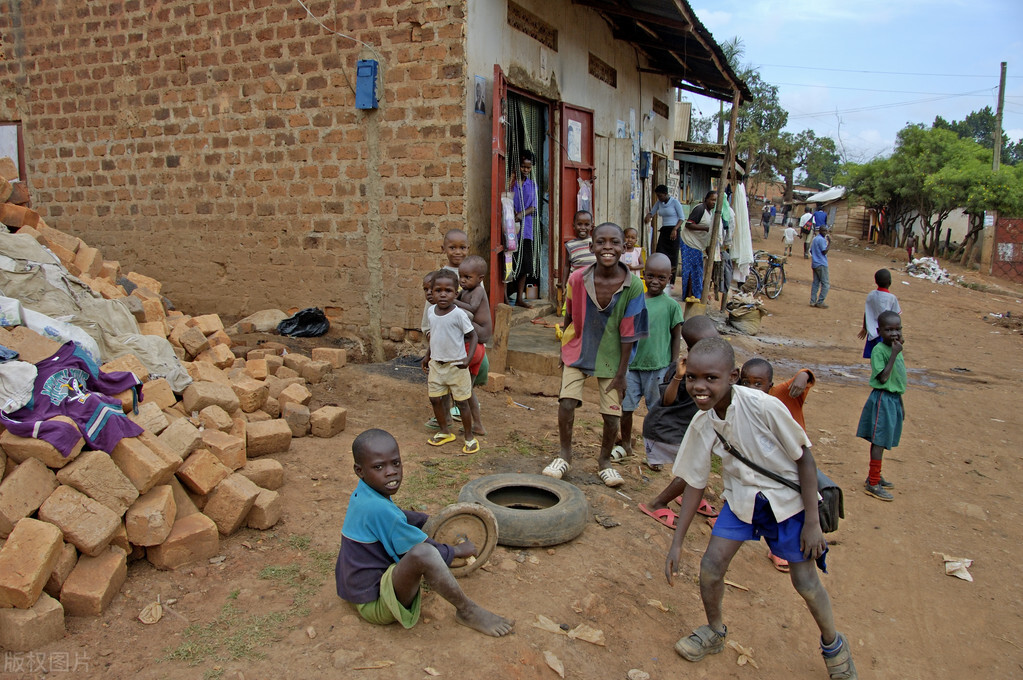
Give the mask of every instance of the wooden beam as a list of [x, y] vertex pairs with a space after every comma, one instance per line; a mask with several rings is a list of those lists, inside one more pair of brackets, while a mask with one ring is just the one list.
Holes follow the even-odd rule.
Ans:
[[695, 30], [695, 18], [690, 15], [690, 11], [686, 3], [678, 0], [674, 0], [674, 4], [680, 14], [693, 25], [694, 29], [692, 33], [694, 37], [707, 52], [710, 55], [713, 62], [723, 76], [730, 82], [735, 93], [740, 95], [739, 100], [741, 103], [741, 88], [737, 80], [734, 79], [729, 65], [725, 64], [719, 59], [715, 50], [716, 45], [709, 43], [699, 32]]
[[688, 33], [692, 32], [692, 24], [686, 22], [611, 4], [597, 0], [573, 0], [573, 4], [589, 7], [601, 12], [613, 15], [651, 22], [654, 25], [659, 25]]
[[500, 373], [506, 372], [507, 364], [508, 338], [511, 325], [512, 307], [501, 302], [496, 306], [491, 347], [488, 351], [490, 362], [491, 370]]
[[[734, 93], [726, 93], [715, 90], [708, 87], [704, 88], [697, 87], [681, 81], [673, 84], [680, 89], [723, 101], [728, 101], [732, 97]], [[678, 77], [676, 74], [669, 74], [662, 71], [658, 72]], [[687, 77], [693, 78], [688, 73]]]

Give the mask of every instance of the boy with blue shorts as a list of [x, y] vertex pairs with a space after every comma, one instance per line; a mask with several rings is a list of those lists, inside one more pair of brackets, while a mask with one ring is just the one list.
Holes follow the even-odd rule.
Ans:
[[880, 341], [871, 351], [871, 376], [869, 384], [873, 389], [862, 411], [856, 436], [870, 441], [868, 476], [864, 488], [867, 494], [883, 501], [893, 501], [894, 497], [889, 490], [895, 485], [881, 477], [883, 450], [894, 448], [899, 444], [905, 413], [902, 397], [906, 389], [907, 376], [903, 355], [903, 342], [901, 317], [893, 311], [884, 311], [878, 317], [878, 334]]
[[510, 633], [515, 623], [482, 608], [467, 597], [458, 585], [449, 569], [452, 559], [476, 556], [477, 550], [470, 540], [453, 546], [432, 541], [422, 530], [427, 514], [399, 509], [391, 498], [399, 490], [403, 477], [402, 462], [397, 442], [388, 432], [373, 428], [360, 434], [353, 443], [354, 470], [360, 481], [350, 497], [342, 530], [341, 544], [335, 570], [337, 592], [340, 597], [353, 604], [360, 615], [371, 623], [383, 625], [398, 621], [407, 629], [413, 627], [419, 619], [421, 602], [421, 582], [424, 578], [431, 589], [456, 607], [456, 621], [485, 634], [497, 637]]
[[[816, 508], [818, 501], [816, 467], [805, 432], [779, 400], [763, 392], [735, 385], [739, 376], [732, 347], [720, 337], [700, 341], [689, 351], [685, 372], [685, 387], [700, 411], [692, 420], [681, 445], [672, 472], [686, 482], [674, 538], [666, 560], [665, 573], [670, 586], [679, 566], [682, 543], [702, 499], [710, 475], [712, 453], [720, 457], [725, 503], [715, 524], [700, 570], [700, 591], [708, 623], [676, 643], [675, 651], [691, 662], [723, 651], [727, 629], [723, 623], [722, 606], [726, 569], [744, 541], [765, 538], [772, 552], [789, 561], [792, 585], [804, 599], [819, 628], [821, 650], [831, 680], [849, 680], [858, 678], [847, 639], [836, 630], [830, 600], [816, 573], [818, 565], [823, 571], [826, 546]], [[800, 485], [801, 493], [758, 473], [728, 452], [737, 450], [742, 456]]]
[[632, 431], [633, 413], [639, 405], [641, 399], [645, 399], [648, 411], [659, 400], [659, 386], [668, 368], [677, 361], [680, 349], [683, 315], [681, 307], [677, 301], [665, 293], [671, 274], [671, 260], [662, 253], [653, 253], [646, 263], [645, 274], [647, 289], [645, 294], [648, 322], [648, 336], [638, 341], [635, 355], [631, 360], [626, 378], [626, 393], [622, 403], [621, 442], [616, 448], [622, 457], [633, 453]]

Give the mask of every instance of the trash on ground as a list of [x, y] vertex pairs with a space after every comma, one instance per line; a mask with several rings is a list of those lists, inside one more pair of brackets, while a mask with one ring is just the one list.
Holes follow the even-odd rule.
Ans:
[[972, 558], [960, 557], [955, 557], [942, 553], [936, 552], [932, 554], [940, 555], [944, 562], [945, 571], [946, 575], [953, 576], [972, 583], [974, 580], [968, 569], [973, 563]]
[[647, 604], [656, 608], [665, 613], [670, 612], [669, 608], [664, 605], [660, 600], [652, 599], [647, 601]]
[[926, 279], [936, 283], [952, 285], [954, 282], [948, 272], [940, 266], [936, 259], [929, 257], [915, 258], [911, 263], [907, 265], [906, 272], [910, 275], [916, 278]]
[[572, 629], [566, 630], [561, 626], [542, 614], [538, 614], [536, 621], [532, 622], [532, 626], [549, 632], [561, 635], [565, 635], [571, 639], [579, 639], [600, 646], [605, 646], [605, 640], [603, 631], [595, 629], [586, 624], [581, 624]]
[[739, 655], [737, 661], [737, 665], [743, 666], [748, 664], [755, 668], [760, 669], [757, 663], [753, 658], [753, 654], [754, 650], [750, 647], [746, 647], [733, 640], [727, 643], [729, 647], [736, 651]]
[[163, 608], [159, 594], [156, 602], [150, 604], [143, 608], [138, 617], [141, 622], [148, 625], [154, 624], [161, 620], [163, 615]]
[[564, 665], [553, 653], [548, 650], [544, 650], [543, 655], [547, 665], [563, 679], [565, 676]]
[[725, 578], [724, 583], [727, 585], [740, 590], [748, 592], [750, 590], [749, 587], [743, 585]]

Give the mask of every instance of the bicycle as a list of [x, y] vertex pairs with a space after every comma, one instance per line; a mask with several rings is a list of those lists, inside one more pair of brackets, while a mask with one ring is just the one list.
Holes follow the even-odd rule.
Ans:
[[750, 271], [740, 290], [754, 296], [763, 291], [768, 298], [775, 299], [781, 294], [784, 283], [787, 279], [784, 268], [787, 258], [777, 256], [762, 250], [754, 252], [754, 261], [750, 268]]

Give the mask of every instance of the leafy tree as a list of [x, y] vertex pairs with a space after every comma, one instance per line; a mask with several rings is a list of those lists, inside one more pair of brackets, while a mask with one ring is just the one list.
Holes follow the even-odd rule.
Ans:
[[793, 200], [793, 192], [796, 173], [801, 169], [805, 169], [808, 178], [813, 177], [818, 182], [830, 183], [838, 169], [838, 157], [834, 140], [827, 137], [817, 137], [814, 131], [807, 129], [797, 134], [782, 132], [778, 134], [772, 145], [773, 162], [774, 168], [784, 181], [785, 185], [784, 200], [788, 202]]
[[[986, 149], [994, 149], [994, 134], [996, 122], [996, 116], [989, 105], [977, 111], [971, 112], [961, 121], [947, 121], [941, 116], [936, 116], [932, 128], [949, 130], [956, 133], [961, 139], [970, 139]], [[1016, 165], [1023, 161], [1023, 137], [1013, 143], [1002, 130], [1002, 149], [1001, 162], [1008, 165]]]

